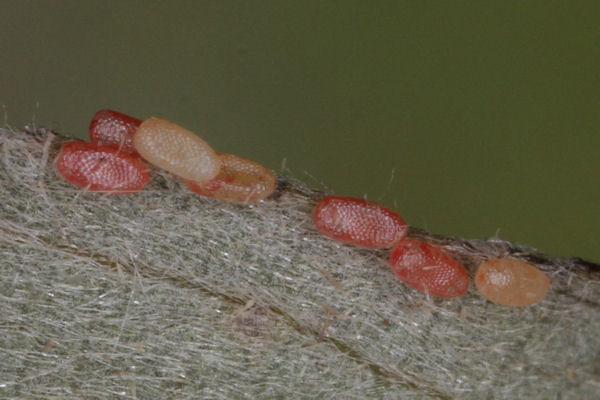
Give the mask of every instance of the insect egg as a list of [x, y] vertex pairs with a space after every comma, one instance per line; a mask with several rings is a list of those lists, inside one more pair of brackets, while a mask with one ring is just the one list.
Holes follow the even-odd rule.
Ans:
[[79, 141], [63, 144], [56, 161], [57, 169], [64, 179], [76, 185], [92, 191], [104, 191], [114, 193], [131, 193], [142, 189], [149, 181], [149, 176], [147, 168], [140, 158], [133, 155], [121, 152], [113, 146], [100, 146], [96, 144]]
[[91, 142], [101, 145], [110, 145], [118, 147], [122, 152], [138, 154], [133, 145], [133, 136], [142, 121], [127, 115], [111, 110], [99, 110], [93, 117], [89, 127], [89, 134]]
[[228, 201], [244, 203], [261, 200], [269, 196], [274, 191], [276, 182], [272, 172], [256, 162], [230, 154], [218, 154], [222, 164], [219, 174], [213, 179], [206, 181], [196, 181], [184, 180], [184, 182], [190, 190], [201, 195]]
[[405, 283], [415, 289], [437, 297], [451, 298], [461, 296], [469, 289], [469, 278], [466, 269], [457, 261], [445, 252], [441, 248], [430, 243], [407, 239], [400, 242], [394, 247], [390, 255], [389, 264], [394, 273]]
[[407, 226], [404, 220], [395, 212], [379, 204], [362, 199], [340, 196], [328, 196], [319, 202], [314, 211], [314, 223], [318, 231], [328, 237], [344, 243], [371, 248], [389, 248], [406, 236], [407, 232]]
[[533, 265], [517, 260], [506, 258], [500, 258], [487, 261], [481, 264], [478, 268], [475, 275], [475, 285], [482, 296], [491, 301], [499, 304], [511, 306], [522, 306], [534, 304], [542, 300], [549, 291], [550, 281], [547, 275]]
[[212, 148], [204, 141], [196, 135], [182, 127], [163, 119], [157, 118], [151, 118], [142, 122], [134, 136], [133, 142], [136, 149], [142, 157], [152, 164], [168, 171], [175, 175], [188, 180], [201, 181], [212, 179], [217, 175], [221, 166], [221, 161]]

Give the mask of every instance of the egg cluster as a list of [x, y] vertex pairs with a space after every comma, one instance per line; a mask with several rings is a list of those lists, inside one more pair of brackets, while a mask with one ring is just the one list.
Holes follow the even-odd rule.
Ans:
[[101, 110], [94, 115], [89, 130], [91, 142], [76, 141], [64, 144], [57, 158], [57, 167], [59, 172], [67, 181], [91, 191], [99, 191], [113, 193], [131, 193], [142, 189], [150, 182], [148, 168], [143, 160], [180, 178], [191, 191], [205, 196], [233, 202], [246, 203], [263, 199], [269, 196], [275, 189], [275, 177], [271, 171], [257, 163], [247, 159], [232, 155], [215, 153], [211, 146], [195, 134], [178, 125], [163, 119], [153, 117], [143, 121], [112, 110]]
[[[145, 161], [178, 177], [189, 190], [197, 194], [230, 202], [247, 203], [265, 199], [275, 191], [276, 181], [272, 171], [253, 161], [231, 154], [216, 153], [211, 146], [195, 134], [169, 121], [153, 117], [143, 121], [112, 110], [101, 110], [94, 115], [89, 128], [91, 142], [73, 141], [63, 145], [56, 160], [57, 169], [64, 179], [88, 190], [119, 194], [136, 192], [144, 188], [150, 181], [149, 169]], [[340, 196], [326, 196], [314, 208], [313, 218], [316, 229], [325, 236], [342, 243], [373, 249], [390, 249], [389, 266], [397, 277], [410, 287], [436, 297], [453, 298], [465, 294], [469, 287], [469, 276], [465, 267], [442, 248], [430, 243], [407, 238], [408, 226], [400, 215], [382, 205], [362, 199]], [[549, 290], [550, 281], [546, 274], [531, 264], [508, 258], [499, 258], [483, 262], [475, 273], [475, 286], [483, 297], [498, 304], [513, 306], [532, 305], [543, 299]]]

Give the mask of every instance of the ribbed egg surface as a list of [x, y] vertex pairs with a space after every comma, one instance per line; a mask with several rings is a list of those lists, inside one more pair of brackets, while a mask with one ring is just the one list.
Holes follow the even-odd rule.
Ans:
[[328, 196], [319, 202], [314, 211], [314, 222], [316, 227], [323, 235], [344, 243], [370, 248], [389, 248], [406, 236], [407, 232], [407, 226], [404, 220], [395, 212], [381, 205], [362, 199], [340, 196]]
[[142, 122], [134, 136], [134, 146], [143, 158], [152, 164], [182, 178], [197, 181], [209, 180], [217, 175], [221, 166], [221, 161], [215, 152], [208, 144], [193, 133], [180, 126], [163, 119], [153, 117]]
[[461, 296], [469, 289], [469, 277], [467, 271], [460, 263], [445, 252], [438, 246], [425, 242], [407, 239], [400, 242], [394, 247], [390, 255], [389, 264], [394, 273], [405, 283], [413, 288], [437, 297], [451, 298]]
[[487, 261], [481, 264], [478, 268], [475, 275], [475, 285], [482, 296], [491, 301], [499, 304], [511, 306], [522, 306], [534, 304], [542, 300], [548, 292], [550, 287], [550, 281], [547, 275], [536, 267], [530, 264], [517, 260], [505, 258], [500, 258]]
[[57, 169], [64, 179], [76, 185], [92, 191], [104, 191], [116, 193], [130, 193], [142, 189], [149, 181], [149, 176], [146, 165], [137, 157], [120, 151], [116, 148], [111, 146], [101, 146], [91, 143], [77, 141], [63, 145], [56, 161]]
[[211, 180], [205, 181], [194, 181], [184, 180], [184, 182], [190, 190], [201, 195], [228, 201], [244, 203], [261, 200], [272, 194], [275, 188], [276, 183], [274, 175], [271, 171], [259, 164], [251, 160], [229, 154], [217, 154], [222, 162], [221, 170], [217, 176]]
[[123, 152], [128, 153], [137, 154], [133, 144], [133, 137], [142, 121], [122, 113], [111, 110], [99, 110], [93, 117], [89, 127], [89, 135], [92, 142], [101, 145], [111, 145], [117, 147]]

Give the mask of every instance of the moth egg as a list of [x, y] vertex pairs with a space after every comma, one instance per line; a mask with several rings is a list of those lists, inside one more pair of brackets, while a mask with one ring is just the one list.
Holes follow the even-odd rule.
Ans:
[[119, 151], [119, 149], [111, 146], [102, 146], [81, 141], [75, 141], [63, 145], [56, 159], [56, 165], [59, 172], [64, 179], [75, 185], [86, 188], [91, 191], [101, 191], [115, 193], [131, 193], [142, 189], [149, 181], [149, 174], [146, 166], [139, 157]]
[[275, 178], [272, 172], [256, 162], [244, 158], [229, 154], [218, 154], [222, 164], [221, 168], [217, 176], [211, 180], [203, 181], [196, 181], [184, 180], [184, 182], [190, 190], [198, 194], [227, 201], [244, 203], [257, 201], [265, 198], [272, 194], [276, 186]]
[[362, 199], [340, 196], [328, 196], [319, 202], [314, 211], [314, 224], [318, 231], [328, 237], [343, 243], [370, 248], [389, 248], [406, 236], [408, 228], [404, 220], [395, 212], [379, 204]]
[[220, 170], [221, 162], [214, 150], [204, 141], [193, 133], [180, 126], [166, 120], [153, 117], [142, 122], [134, 136], [133, 142], [136, 149], [142, 157], [152, 164], [182, 178], [195, 181], [202, 181], [214, 178]]
[[398, 243], [393, 249], [390, 255], [389, 264], [393, 272], [406, 284], [417, 290], [424, 292], [436, 297], [451, 298], [461, 296], [469, 289], [469, 277], [465, 267], [445, 252], [441, 247], [425, 242], [407, 239]]
[[482, 263], [478, 268], [475, 275], [475, 284], [480, 294], [487, 299], [495, 303], [510, 306], [523, 306], [535, 304], [543, 299], [549, 291], [550, 285], [550, 280], [546, 274], [533, 265], [517, 260], [506, 258], [497, 258]]
[[138, 155], [133, 144], [133, 137], [142, 121], [122, 113], [111, 110], [99, 110], [93, 117], [89, 127], [89, 134], [91, 142], [100, 145], [108, 145], [118, 147], [121, 151]]

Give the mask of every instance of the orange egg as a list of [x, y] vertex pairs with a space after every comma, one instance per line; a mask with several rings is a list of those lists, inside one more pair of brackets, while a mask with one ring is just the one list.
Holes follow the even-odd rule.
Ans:
[[163, 119], [153, 117], [142, 122], [134, 136], [133, 142], [135, 148], [143, 158], [152, 164], [182, 178], [199, 181], [213, 179], [218, 173], [222, 163], [212, 148], [204, 141], [196, 135], [182, 127]]
[[481, 264], [477, 270], [475, 276], [475, 285], [482, 296], [491, 301], [499, 304], [511, 306], [522, 306], [534, 304], [542, 300], [549, 291], [550, 281], [546, 274], [531, 264], [508, 258], [499, 258], [487, 261]]
[[275, 177], [271, 171], [256, 162], [244, 158], [229, 154], [218, 154], [222, 164], [220, 172], [215, 178], [205, 181], [196, 181], [184, 180], [184, 182], [190, 190], [201, 195], [228, 201], [244, 203], [261, 200], [272, 194], [276, 185]]

